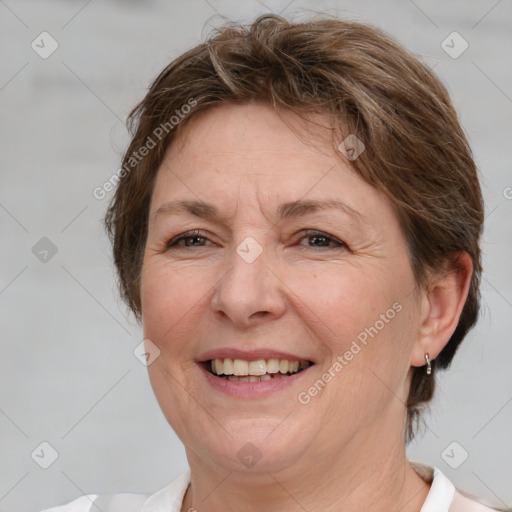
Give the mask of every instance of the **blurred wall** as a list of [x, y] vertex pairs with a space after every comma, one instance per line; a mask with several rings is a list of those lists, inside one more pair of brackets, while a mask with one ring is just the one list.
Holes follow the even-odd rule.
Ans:
[[0, 367], [0, 511], [28, 512], [63, 503], [88, 492], [157, 491], [187, 467], [183, 447], [163, 418], [151, 390], [145, 368], [132, 353], [142, 338], [140, 329], [117, 297], [109, 246], [100, 222], [110, 196], [98, 200], [92, 193], [116, 171], [128, 139], [124, 124], [125, 116], [162, 68], [185, 49], [200, 42], [211, 25], [219, 26], [222, 16], [247, 21], [266, 11], [298, 16], [313, 9], [372, 23], [384, 28], [424, 59], [447, 84], [471, 142], [481, 172], [487, 212], [483, 243], [485, 272], [482, 287], [484, 309], [482, 318], [463, 344], [450, 370], [441, 376], [426, 432], [407, 448], [410, 458], [438, 466], [458, 487], [512, 506], [512, 391], [510, 330], [512, 313], [511, 231], [512, 199], [511, 151], [512, 105], [512, 5], [509, 1], [377, 0], [319, 1], [277, 0], [237, 2], [233, 0], [129, 1], [0, 0], [0, 65], [1, 158], [0, 217], [1, 235], [0, 300], [1, 350]]

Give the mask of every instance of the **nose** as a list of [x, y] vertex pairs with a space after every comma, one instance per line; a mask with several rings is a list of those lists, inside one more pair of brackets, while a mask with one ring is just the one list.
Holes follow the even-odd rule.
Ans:
[[223, 277], [218, 283], [211, 300], [211, 307], [215, 314], [231, 321], [233, 325], [239, 328], [246, 328], [276, 319], [283, 315], [286, 305], [283, 293], [283, 283], [269, 266], [271, 263], [268, 251], [264, 251], [253, 261], [244, 259], [242, 252], [238, 253], [234, 249]]

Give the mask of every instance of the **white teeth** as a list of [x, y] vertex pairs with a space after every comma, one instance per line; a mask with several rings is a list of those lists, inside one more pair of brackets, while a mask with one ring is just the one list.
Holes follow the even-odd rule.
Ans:
[[259, 376], [263, 375], [267, 373], [267, 365], [265, 360], [258, 360], [256, 361], [252, 361], [249, 363], [248, 370], [249, 375], [258, 376]]
[[279, 360], [277, 359], [269, 359], [267, 362], [267, 373], [278, 373], [279, 371]]
[[[229, 358], [223, 359], [218, 358], [210, 361], [210, 367], [213, 374], [220, 376], [225, 375], [229, 380], [247, 382], [259, 382], [261, 379], [265, 381], [273, 378], [285, 376], [284, 374], [292, 374], [297, 372], [310, 366], [309, 362], [304, 360], [298, 361], [289, 361], [284, 359], [280, 360], [275, 358], [270, 359], [266, 361], [263, 359], [253, 361], [249, 361], [238, 359], [231, 359]], [[244, 379], [241, 377], [254, 377], [255, 379]]]
[[278, 378], [284, 378], [285, 376], [279, 373], [277, 374], [267, 374], [259, 376], [235, 376], [233, 375], [225, 377], [224, 378], [230, 381], [235, 382], [247, 382], [251, 383], [262, 382], [272, 380]]
[[234, 371], [234, 375], [239, 376], [245, 376], [249, 374], [248, 370], [249, 366], [249, 365], [248, 361], [237, 359], [236, 358], [233, 362]]
[[223, 371], [224, 375], [233, 375], [234, 373], [234, 369], [233, 360], [228, 358], [225, 358], [223, 362]]

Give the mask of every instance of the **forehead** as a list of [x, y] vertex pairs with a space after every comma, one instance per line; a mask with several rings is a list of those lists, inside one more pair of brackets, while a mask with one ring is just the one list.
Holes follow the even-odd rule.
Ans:
[[181, 167], [192, 157], [196, 161], [214, 163], [218, 171], [241, 174], [246, 173], [269, 175], [281, 174], [296, 169], [301, 161], [317, 159], [319, 155], [323, 155], [323, 165], [327, 160], [336, 161], [340, 156], [335, 154], [332, 131], [329, 127], [330, 119], [326, 116], [315, 116], [315, 125], [290, 111], [276, 110], [271, 106], [263, 103], [237, 105], [228, 103], [216, 106], [200, 114], [188, 122], [177, 139], [173, 141], [166, 155], [168, 161], [179, 162]]
[[231, 209], [239, 211], [240, 204], [268, 204], [283, 203], [300, 199], [317, 200], [341, 200], [356, 211], [374, 210], [379, 202], [387, 201], [379, 191], [361, 179], [340, 152], [336, 150], [336, 139], [327, 116], [317, 116], [312, 123], [289, 111], [276, 112], [270, 105], [258, 104], [237, 105], [225, 104], [211, 109], [191, 120], [169, 148], [159, 169], [153, 193], [151, 209], [153, 214], [163, 202], [185, 198], [217, 204], [228, 217]]

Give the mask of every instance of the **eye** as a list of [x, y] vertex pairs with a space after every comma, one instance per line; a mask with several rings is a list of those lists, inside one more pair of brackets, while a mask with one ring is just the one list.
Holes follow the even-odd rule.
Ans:
[[[305, 235], [301, 237], [300, 241], [307, 240], [310, 242], [308, 247], [321, 248], [330, 249], [343, 248], [347, 248], [346, 244], [338, 240], [332, 236], [320, 231], [307, 231]], [[305, 245], [300, 243], [299, 245]]]
[[170, 240], [167, 244], [168, 249], [180, 247], [200, 247], [204, 246], [206, 241], [209, 240], [205, 237], [201, 236], [201, 232], [198, 230], [188, 232], [184, 233]]
[[[347, 248], [346, 244], [332, 236], [320, 231], [311, 230], [301, 237], [299, 241], [299, 245], [315, 248], [330, 249], [343, 248]], [[200, 230], [194, 230], [179, 235], [170, 240], [167, 244], [167, 249], [183, 247], [205, 247], [209, 241], [206, 237], [202, 236]], [[308, 241], [307, 245], [303, 243], [304, 240]]]

